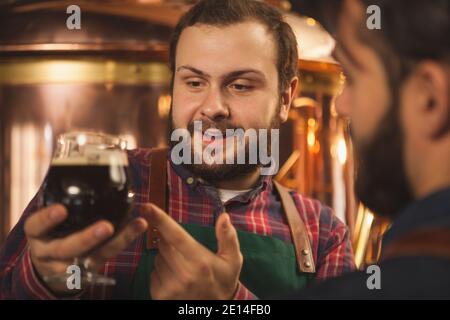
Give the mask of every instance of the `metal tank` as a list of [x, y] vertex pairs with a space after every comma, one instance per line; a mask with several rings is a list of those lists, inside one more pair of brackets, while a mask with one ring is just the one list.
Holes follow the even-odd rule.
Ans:
[[61, 133], [76, 129], [95, 129], [127, 138], [129, 148], [158, 146], [166, 144], [167, 120], [170, 105], [169, 86], [171, 76], [167, 64], [168, 42], [173, 28], [185, 8], [184, 2], [163, 2], [143, 3], [124, 1], [76, 1], [81, 10], [81, 29], [68, 30], [66, 21], [70, 16], [66, 9], [74, 2], [68, 1], [44, 1], [22, 4], [23, 0], [0, 6], [0, 168], [0, 244], [20, 216], [26, 205], [36, 192], [43, 179], [49, 164], [55, 139]]

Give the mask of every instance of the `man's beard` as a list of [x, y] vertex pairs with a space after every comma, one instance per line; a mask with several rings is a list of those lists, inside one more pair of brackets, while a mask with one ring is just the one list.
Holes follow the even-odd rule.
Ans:
[[408, 203], [413, 199], [411, 189], [405, 173], [405, 168], [403, 152], [403, 137], [399, 122], [398, 109], [399, 104], [395, 102], [390, 108], [384, 119], [380, 123], [380, 127], [370, 142], [362, 143], [357, 144], [355, 138], [355, 153], [357, 169], [355, 188], [357, 196], [366, 207], [379, 215], [392, 217], [396, 214]]
[[[238, 163], [237, 158], [237, 148], [234, 149], [234, 160], [232, 164], [226, 163], [226, 159], [224, 159], [222, 164], [219, 163], [209, 164], [203, 162], [200, 164], [195, 164], [192, 157], [190, 163], [183, 163], [183, 166], [195, 175], [211, 183], [215, 183], [225, 181], [231, 181], [241, 177], [249, 175], [256, 172], [262, 165], [259, 161], [259, 156], [256, 163], [250, 163], [250, 148], [248, 138], [245, 141], [245, 163]], [[225, 119], [215, 122], [206, 120], [202, 120], [202, 133], [211, 128], [217, 129], [225, 134], [227, 129], [236, 130], [241, 130], [245, 131], [245, 129], [234, 124]], [[269, 128], [260, 128], [263, 129], [267, 129], [268, 138], [266, 155], [271, 155], [271, 140], [270, 129], [278, 129], [280, 125], [280, 122], [278, 118], [279, 108], [270, 122]], [[194, 121], [201, 121], [199, 120], [194, 120], [189, 123], [188, 128], [187, 128], [190, 134], [192, 143], [191, 150], [191, 154], [194, 155]], [[174, 128], [172, 117], [170, 117], [170, 132], [172, 132]], [[171, 148], [178, 143], [169, 139]], [[258, 142], [256, 148], [258, 154], [260, 145]], [[235, 139], [234, 144], [236, 147], [238, 144], [237, 139]]]

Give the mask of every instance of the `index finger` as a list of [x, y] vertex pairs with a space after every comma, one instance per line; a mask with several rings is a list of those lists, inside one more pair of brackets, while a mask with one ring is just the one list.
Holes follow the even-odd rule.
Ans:
[[32, 214], [25, 222], [24, 227], [24, 231], [28, 238], [32, 238], [31, 239], [44, 237], [48, 232], [64, 220], [67, 216], [67, 212], [66, 208], [62, 205], [56, 204], [42, 209]]
[[200, 244], [173, 219], [156, 205], [152, 204], [146, 204], [144, 207], [144, 217], [147, 218], [152, 227], [157, 229], [159, 231], [159, 235], [168, 243], [185, 256], [189, 256], [190, 257], [199, 255], [203, 251], [203, 246]]

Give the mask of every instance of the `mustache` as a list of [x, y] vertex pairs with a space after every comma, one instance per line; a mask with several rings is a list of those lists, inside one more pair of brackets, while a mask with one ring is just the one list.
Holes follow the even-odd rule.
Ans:
[[195, 128], [194, 123], [197, 122], [201, 122], [202, 133], [206, 132], [209, 129], [214, 129], [218, 130], [223, 134], [221, 135], [226, 135], [226, 131], [227, 129], [236, 130], [241, 129], [245, 131], [245, 129], [244, 128], [233, 123], [227, 121], [223, 121], [217, 122], [206, 120], [194, 120], [189, 123], [187, 128], [189, 132], [192, 136], [195, 131]]

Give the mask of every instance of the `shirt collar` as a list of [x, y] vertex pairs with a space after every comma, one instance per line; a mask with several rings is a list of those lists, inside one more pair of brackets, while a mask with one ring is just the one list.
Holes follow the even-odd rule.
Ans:
[[[210, 184], [199, 177], [196, 176], [185, 167], [181, 164], [175, 164], [171, 159], [169, 150], [168, 155], [169, 170], [173, 173], [180, 178], [185, 185], [192, 190], [197, 191], [199, 187], [209, 190], [213, 189], [217, 192], [216, 188]], [[251, 191], [240, 195], [229, 201], [248, 202], [258, 195], [264, 191], [271, 190], [272, 186], [272, 176], [260, 176], [258, 183], [253, 187]]]
[[433, 193], [421, 199], [415, 201], [406, 207], [394, 220], [390, 228], [383, 237], [383, 246], [385, 246], [389, 243], [400, 238], [406, 234], [418, 229], [429, 228], [450, 228], [450, 187], [449, 187]]

